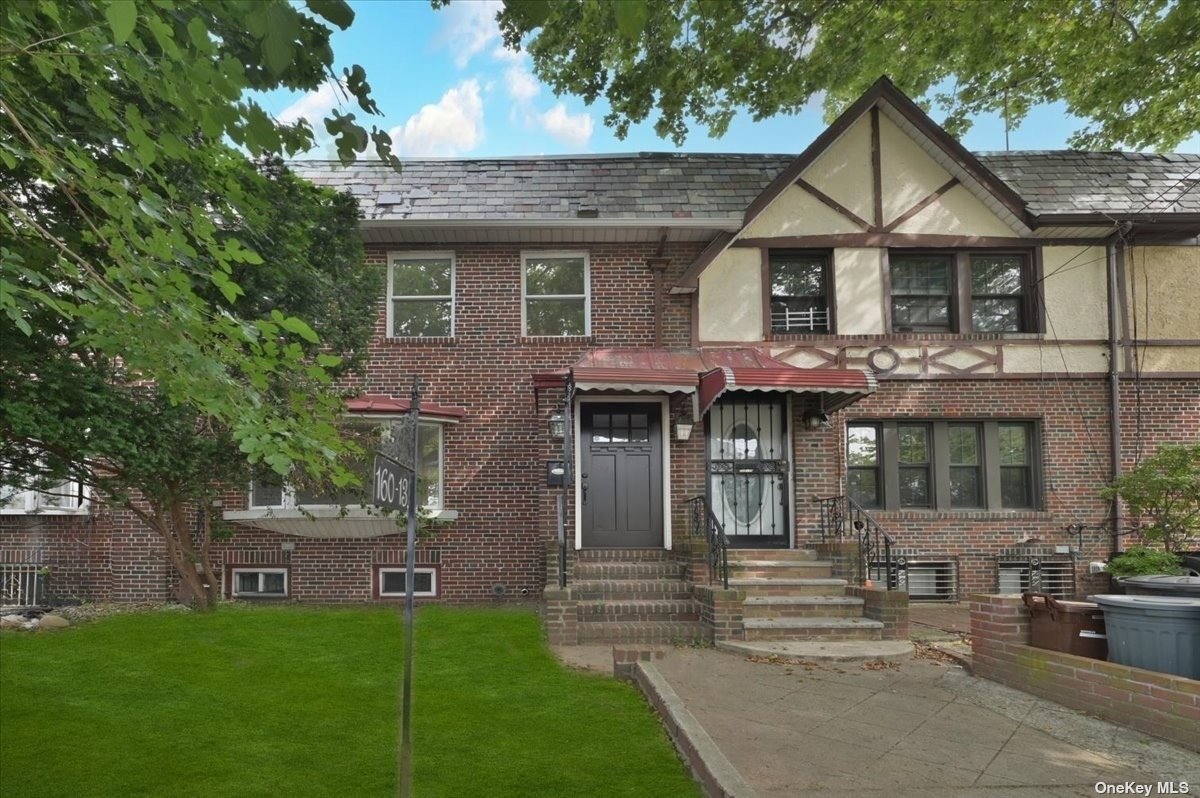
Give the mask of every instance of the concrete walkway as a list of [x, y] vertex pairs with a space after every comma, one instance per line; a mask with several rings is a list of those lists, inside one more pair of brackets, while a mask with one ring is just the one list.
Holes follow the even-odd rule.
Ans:
[[734, 767], [762, 798], [805, 795], [1092, 796], [1096, 782], [1155, 784], [1162, 780], [1188, 781], [1193, 795], [1200, 794], [1200, 755], [971, 676], [957, 666], [920, 658], [876, 670], [860, 665], [765, 662], [710, 649], [673, 649], [654, 664]]

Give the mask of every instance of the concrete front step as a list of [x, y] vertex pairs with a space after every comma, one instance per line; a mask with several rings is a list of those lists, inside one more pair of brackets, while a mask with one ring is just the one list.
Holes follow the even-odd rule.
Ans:
[[827, 578], [831, 576], [832, 563], [827, 561], [809, 560], [755, 560], [730, 561], [730, 575], [739, 578]]
[[578, 628], [578, 640], [580, 644], [618, 644], [641, 643], [668, 644], [687, 644], [711, 640], [711, 632], [706, 625], [700, 622], [660, 622], [604, 622], [580, 624]]
[[873, 641], [717, 641], [715, 645], [718, 649], [745, 656], [774, 657], [799, 660], [845, 662], [875, 662], [879, 661], [900, 662], [912, 659], [915, 650], [913, 644], [907, 641], [880, 640]]
[[682, 580], [685, 575], [685, 568], [681, 563], [666, 561], [651, 561], [589, 561], [576, 563], [574, 570], [574, 579], [580, 581], [629, 580], [650, 580], [659, 579]]
[[818, 617], [862, 617], [864, 599], [854, 597], [814, 595], [810, 596], [788, 596], [748, 596], [743, 603], [743, 614], [745, 618]]
[[578, 604], [578, 619], [580, 623], [636, 622], [657, 621], [698, 622], [700, 618], [698, 605], [694, 600], [602, 601], [583, 601]]
[[845, 579], [826, 578], [800, 578], [730, 577], [729, 587], [745, 590], [748, 596], [842, 595], [847, 584]]
[[731, 563], [752, 560], [767, 560], [780, 561], [785, 560], [790, 562], [818, 560], [818, 555], [814, 550], [800, 549], [743, 549], [729, 548], [728, 553], [728, 558]]
[[692, 595], [690, 584], [681, 580], [636, 580], [590, 580], [576, 581], [571, 585], [572, 591], [580, 602], [603, 600], [604, 601], [678, 600], [691, 599]]
[[881, 640], [883, 626], [881, 622], [863, 618], [829, 617], [811, 617], [807, 618], [745, 618], [743, 622], [746, 641], [774, 640]]

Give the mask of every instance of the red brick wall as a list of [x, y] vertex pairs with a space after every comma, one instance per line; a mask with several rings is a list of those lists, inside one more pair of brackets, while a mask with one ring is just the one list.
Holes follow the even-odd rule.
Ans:
[[[444, 506], [460, 513], [457, 521], [440, 525], [420, 542], [421, 561], [439, 563], [439, 599], [460, 602], [492, 600], [497, 585], [508, 599], [539, 596], [546, 580], [545, 547], [555, 536], [555, 490], [545, 488], [545, 460], [559, 458], [560, 445], [546, 433], [546, 419], [562, 401], [562, 391], [544, 392], [536, 409], [530, 374], [566, 368], [590, 347], [651, 347], [654, 333], [653, 276], [645, 261], [658, 253], [653, 245], [590, 245], [592, 320], [592, 337], [566, 340], [525, 339], [520, 335], [521, 247], [503, 245], [456, 246], [456, 338], [432, 342], [386, 340], [384, 298], [376, 305], [376, 334], [363, 390], [407, 397], [412, 373], [420, 374], [427, 401], [467, 408], [466, 418], [445, 428]], [[1027, 380], [882, 381], [878, 394], [833, 418], [833, 429], [809, 431], [800, 424], [805, 401], [792, 402], [795, 491], [793, 498], [798, 546], [812, 545], [819, 539], [819, 515], [812, 499], [844, 493], [844, 421], [848, 418], [944, 417], [978, 418], [1013, 417], [1040, 420], [1047, 487], [1045, 509], [1026, 513], [880, 512], [879, 519], [905, 550], [958, 559], [962, 591], [994, 589], [996, 555], [1028, 536], [1039, 541], [1026, 551], [1048, 553], [1058, 544], [1075, 544], [1064, 528], [1073, 523], [1101, 524], [1108, 511], [1095, 492], [1108, 476], [1107, 382], [1046, 378]], [[72, 595], [129, 600], [169, 597], [173, 583], [155, 538], [125, 514], [101, 514], [90, 527], [77, 519], [41, 518], [29, 529], [13, 516], [0, 517], [0, 557], [38, 556], [58, 573], [55, 582]], [[289, 563], [293, 597], [321, 601], [369, 601], [372, 566], [404, 548], [400, 536], [368, 540], [309, 540], [241, 528], [233, 540], [216, 546], [219, 559], [229, 562]], [[1142, 380], [1141, 449], [1148, 452], [1146, 441], [1200, 439], [1200, 380]], [[671, 402], [671, 517], [676, 541], [688, 535], [687, 499], [705, 492], [704, 429], [698, 422], [689, 442], [674, 440], [674, 419], [691, 417], [690, 401], [676, 395]], [[691, 296], [666, 295], [662, 311], [664, 346], [691, 345]], [[1123, 386], [1127, 466], [1139, 448], [1133, 384]], [[1112, 544], [1107, 531], [1089, 530], [1078, 562], [1105, 558]], [[669, 286], [699, 251], [694, 245], [667, 245]], [[368, 257], [383, 269], [388, 247], [371, 247]], [[1080, 593], [1103, 586], [1080, 573]], [[245, 497], [231, 493], [224, 507], [243, 508]], [[281, 544], [294, 541], [296, 550], [285, 554]]]
[[1034, 647], [1030, 645], [1029, 614], [1019, 597], [976, 594], [971, 596], [971, 640], [973, 649], [972, 666], [975, 674], [1170, 741], [1200, 752], [1200, 738], [1195, 733], [1200, 724], [1200, 681]]

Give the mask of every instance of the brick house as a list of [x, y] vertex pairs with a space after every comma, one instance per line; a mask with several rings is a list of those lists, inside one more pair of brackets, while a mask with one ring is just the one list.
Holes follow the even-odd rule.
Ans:
[[[807, 617], [832, 637], [863, 635], [861, 599], [810, 553], [858, 517], [889, 536], [891, 559], [870, 561], [875, 583], [907, 590], [914, 600], [953, 600], [968, 593], [1042, 586], [1064, 594], [1085, 593], [1103, 584], [1088, 568], [1114, 550], [1114, 517], [1096, 490], [1162, 443], [1196, 441], [1200, 428], [1200, 156], [1065, 152], [969, 153], [883, 78], [798, 156], [678, 154], [409, 161], [400, 175], [370, 164], [300, 163], [300, 174], [358, 197], [368, 258], [388, 273], [387, 296], [380, 296], [367, 376], [348, 412], [356, 419], [381, 422], [405, 411], [412, 374], [424, 384], [421, 468], [434, 531], [419, 541], [416, 590], [435, 601], [546, 600], [560, 639], [616, 639], [624, 621], [659, 625], [635, 632], [653, 639], [711, 635], [721, 600], [738, 603], [734, 636], [803, 637]], [[389, 601], [403, 590], [404, 541], [392, 524], [277, 485], [230, 495], [222, 510], [239, 532], [218, 547], [225, 595], [327, 602]], [[56, 596], [118, 600], [165, 599], [175, 589], [151, 533], [109, 507], [24, 493], [7, 497], [0, 520], [0, 563], [12, 591], [46, 568]], [[730, 591], [709, 590], [707, 530], [721, 528], [730, 546]]]

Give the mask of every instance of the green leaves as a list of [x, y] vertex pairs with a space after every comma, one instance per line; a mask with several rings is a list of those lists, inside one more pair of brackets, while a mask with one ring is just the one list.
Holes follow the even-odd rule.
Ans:
[[1073, 146], [1171, 149], [1200, 128], [1200, 3], [1130, 0], [1098, 5], [1092, 0], [1009, 3], [880, 3], [875, 0], [782, 0], [743, 2], [652, 2], [648, 0], [575, 0], [571, 2], [507, 0], [499, 17], [505, 45], [529, 51], [535, 73], [557, 93], [575, 94], [590, 103], [603, 96], [611, 109], [604, 121], [622, 138], [630, 125], [652, 119], [657, 133], [681, 145], [695, 123], [720, 136], [738, 111], [758, 119], [795, 112], [823, 96], [827, 119], [837, 114], [884, 74], [941, 120], [952, 134], [961, 135], [980, 114], [1004, 114], [1016, 126], [1035, 105], [1062, 101], [1070, 113], [1088, 122], [1071, 140]]
[[343, 0], [307, 0], [307, 6], [314, 13], [344, 30], [348, 28], [353, 22], [355, 15], [351, 7]]
[[617, 26], [622, 35], [629, 40], [636, 40], [641, 34], [649, 18], [649, 9], [645, 0], [620, 0], [614, 4]]
[[281, 76], [291, 64], [295, 53], [296, 38], [299, 32], [299, 19], [297, 13], [284, 3], [273, 3], [268, 8], [265, 34], [262, 41], [262, 50], [265, 64], [273, 75]]
[[122, 45], [128, 40], [136, 25], [138, 16], [135, 0], [109, 0], [104, 9], [105, 17], [112, 32], [114, 42], [118, 45]]

